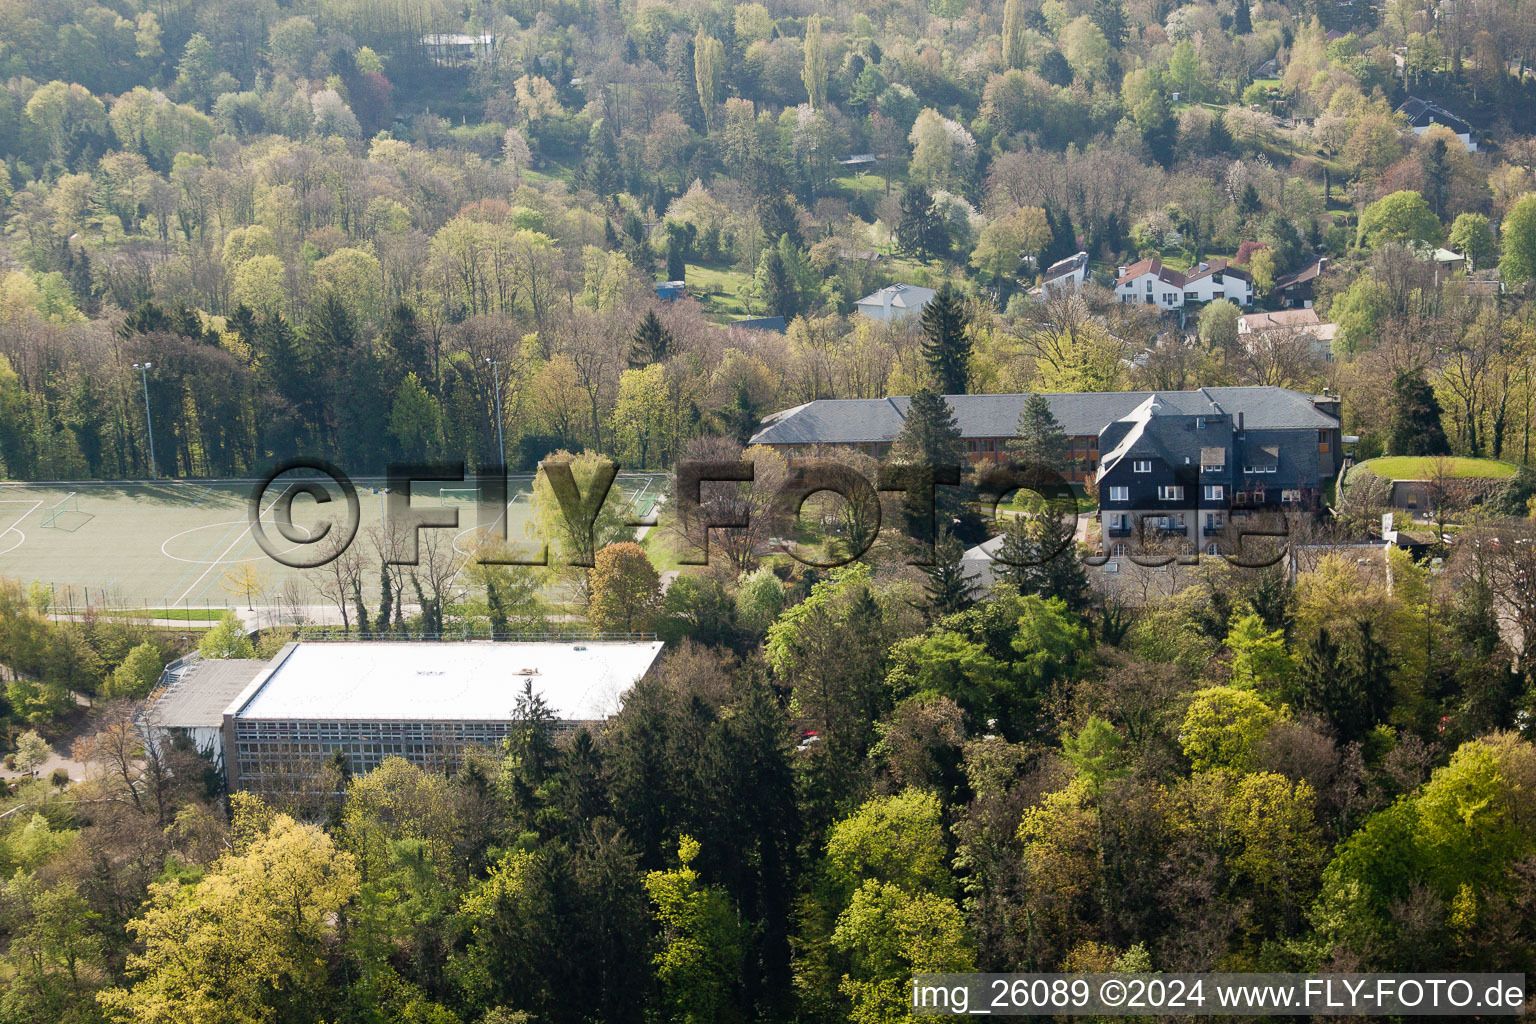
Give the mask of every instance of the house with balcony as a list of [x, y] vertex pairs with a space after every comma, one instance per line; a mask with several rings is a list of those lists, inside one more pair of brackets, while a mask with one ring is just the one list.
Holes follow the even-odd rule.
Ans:
[[1241, 306], [1251, 306], [1254, 296], [1252, 280], [1249, 274], [1221, 259], [1199, 263], [1186, 274], [1163, 265], [1159, 258], [1152, 257], [1121, 269], [1115, 285], [1115, 292], [1120, 301], [1126, 303], [1148, 303], [1167, 311], [1179, 311], [1187, 303], [1204, 303], [1226, 298]]
[[[1316, 508], [1325, 483], [1337, 474], [1341, 457], [1338, 400], [1331, 395], [1303, 396], [1277, 387], [1154, 393], [1101, 432], [1100, 446], [1104, 453], [1095, 475], [1100, 502], [1103, 549], [1108, 556], [1155, 546], [1174, 554], [1218, 553], [1220, 540], [1239, 519], [1269, 510]], [[1222, 402], [1219, 391], [1259, 392], [1248, 402]]]
[[1229, 300], [1240, 306], [1250, 306], [1255, 295], [1251, 276], [1245, 271], [1232, 265], [1225, 259], [1216, 259], [1208, 262], [1202, 262], [1185, 274], [1184, 297], [1186, 303], [1191, 302], [1205, 303], [1221, 299]]
[[1152, 257], [1121, 268], [1115, 284], [1115, 292], [1120, 301], [1126, 303], [1148, 303], [1167, 311], [1174, 311], [1183, 307], [1185, 278], [1182, 273], [1164, 266], [1160, 258]]

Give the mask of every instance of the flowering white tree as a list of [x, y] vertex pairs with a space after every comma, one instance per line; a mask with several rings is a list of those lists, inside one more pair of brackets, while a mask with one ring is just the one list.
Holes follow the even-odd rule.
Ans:
[[936, 184], [948, 184], [961, 182], [969, 175], [974, 165], [977, 144], [970, 132], [957, 122], [943, 116], [930, 107], [919, 114], [909, 135], [909, 141], [913, 148], [911, 169], [914, 174]]

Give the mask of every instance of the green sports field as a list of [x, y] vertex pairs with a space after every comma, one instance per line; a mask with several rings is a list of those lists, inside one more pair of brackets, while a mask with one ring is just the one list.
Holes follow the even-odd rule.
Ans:
[[[323, 603], [313, 584], [318, 572], [288, 568], [262, 552], [247, 517], [255, 481], [124, 483], [0, 483], [0, 575], [53, 587], [56, 608], [183, 609], [245, 605], [246, 596], [235, 591], [233, 579], [253, 567], [270, 601], [292, 580], [303, 603]], [[412, 507], [457, 509], [459, 525], [454, 531], [454, 545], [461, 553], [474, 547], [480, 522], [475, 493], [467, 485], [415, 483]], [[342, 523], [346, 506], [334, 484], [327, 489], [336, 500], [322, 505], [303, 495], [292, 498], [293, 524], [302, 534], [319, 530], [327, 519]], [[515, 477], [508, 481], [507, 535], [514, 542], [532, 537], [531, 477]], [[382, 480], [357, 480], [360, 526], [356, 540], [371, 561], [375, 556], [368, 540], [369, 528], [383, 521], [385, 497]], [[623, 473], [616, 486], [643, 516], [666, 485], [664, 475]], [[283, 479], [263, 494], [261, 522], [280, 549], [304, 556], [303, 546], [285, 542], [274, 523], [273, 507], [285, 489]]]

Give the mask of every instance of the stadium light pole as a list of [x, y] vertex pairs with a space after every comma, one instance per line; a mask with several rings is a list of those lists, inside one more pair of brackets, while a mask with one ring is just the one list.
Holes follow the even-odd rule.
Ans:
[[498, 443], [503, 471], [506, 465], [506, 461], [502, 422], [503, 418], [499, 380], [499, 366], [498, 361], [486, 356], [484, 361], [492, 367], [495, 387], [495, 403], [497, 422]]
[[146, 410], [146, 422], [148, 434], [150, 461], [152, 479], [158, 479], [158, 475], [155, 458], [152, 422], [149, 395], [147, 387], [147, 371], [153, 367], [152, 361], [142, 363], [134, 363], [133, 367], [141, 372]]

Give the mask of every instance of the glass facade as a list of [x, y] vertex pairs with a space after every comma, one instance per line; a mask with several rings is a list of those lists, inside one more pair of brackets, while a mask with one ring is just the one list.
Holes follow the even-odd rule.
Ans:
[[[469, 747], [499, 748], [510, 730], [511, 722], [479, 721], [366, 721], [246, 720], [235, 718], [234, 723], [234, 759], [238, 769], [238, 788], [267, 793], [297, 793], [311, 788], [317, 767], [341, 751], [353, 776], [366, 774], [390, 756], [399, 756], [425, 769], [453, 773]], [[556, 732], [577, 727], [572, 723], [556, 723]]]

